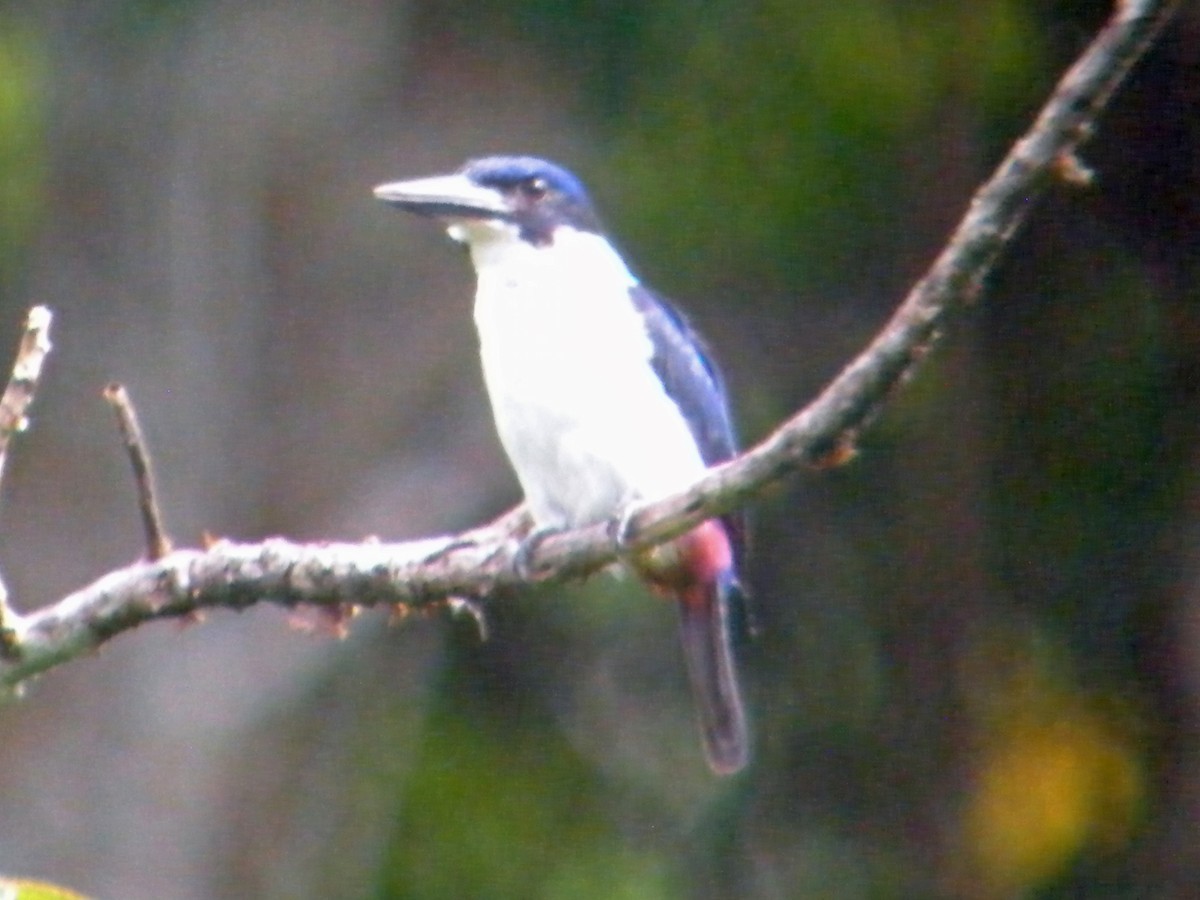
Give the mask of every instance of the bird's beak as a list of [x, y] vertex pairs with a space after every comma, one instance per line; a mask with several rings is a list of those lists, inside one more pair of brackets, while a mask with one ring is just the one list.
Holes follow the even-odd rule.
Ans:
[[506, 218], [511, 212], [499, 192], [476, 184], [461, 173], [382, 184], [373, 189], [375, 197], [385, 202], [419, 214], [446, 219], [483, 219]]

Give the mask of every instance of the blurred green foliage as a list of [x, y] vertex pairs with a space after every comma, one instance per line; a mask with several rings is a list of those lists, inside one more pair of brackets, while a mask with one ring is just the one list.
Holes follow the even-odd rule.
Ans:
[[660, 263], [685, 273], [691, 287], [743, 283], [748, 278], [792, 291], [843, 279], [849, 260], [861, 259], [904, 227], [905, 210], [894, 199], [905, 196], [906, 171], [896, 158], [935, 135], [948, 104], [974, 109], [986, 119], [988, 106], [1028, 79], [1036, 45], [1020, 5], [1007, 0], [957, 5], [863, 1], [833, 4], [775, 1], [746, 5], [735, 4], [695, 7], [673, 19], [688, 24], [672, 30], [671, 66], [640, 82], [622, 120], [612, 181], [621, 186], [622, 231]]
[[0, 16], [0, 282], [11, 290], [14, 278], [18, 277], [31, 240], [42, 221], [48, 150], [45, 145], [45, 100], [44, 96], [46, 53], [37, 33], [8, 14]]
[[462, 702], [469, 690], [448, 697], [427, 730], [424, 747], [401, 798], [383, 883], [377, 896], [393, 898], [466, 897], [512, 898], [649, 900], [682, 896], [671, 869], [657, 853], [630, 845], [605, 815], [602, 784], [553, 729], [531, 728], [497, 717], [495, 709]]
[[[1082, 653], [1108, 650], [1103, 659], [1121, 659], [1103, 641], [1121, 641], [1139, 598], [1128, 592], [1118, 606], [1111, 588], [1123, 579], [1114, 569], [1121, 568], [1134, 581], [1139, 548], [1171, 520], [1170, 508], [1183, 494], [1187, 469], [1182, 448], [1164, 438], [1176, 405], [1169, 390], [1172, 344], [1165, 305], [1135, 261], [1117, 245], [1103, 244], [1078, 257], [1064, 251], [1057, 262], [1039, 253], [1045, 271], [1026, 310], [1009, 316], [1010, 328], [1028, 330], [1006, 336], [1021, 341], [1029, 366], [996, 368], [995, 376], [1011, 401], [997, 411], [1004, 440], [992, 494], [1000, 548], [999, 570], [1009, 575], [1015, 594], [1033, 602], [1069, 630], [1080, 615], [1080, 597], [1098, 598], [1090, 614], [1095, 626], [1077, 632]], [[1046, 560], [1031, 597], [1022, 581], [1032, 559]]]

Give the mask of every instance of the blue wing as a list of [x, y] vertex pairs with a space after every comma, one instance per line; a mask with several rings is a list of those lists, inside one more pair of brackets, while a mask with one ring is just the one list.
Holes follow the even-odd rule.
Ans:
[[[737, 441], [731, 418], [723, 379], [708, 351], [707, 345], [682, 314], [663, 298], [640, 285], [631, 288], [631, 298], [644, 320], [653, 348], [652, 364], [672, 400], [676, 403], [687, 423], [705, 464], [709, 466], [732, 458], [737, 452]], [[744, 514], [733, 513], [722, 517], [734, 546], [735, 558], [740, 562], [744, 550], [746, 531]]]

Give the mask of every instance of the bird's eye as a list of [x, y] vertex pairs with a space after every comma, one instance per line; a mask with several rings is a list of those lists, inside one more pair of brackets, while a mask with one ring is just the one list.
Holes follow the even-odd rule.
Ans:
[[542, 199], [549, 192], [549, 187], [545, 179], [539, 177], [523, 182], [522, 187], [522, 191], [526, 198], [536, 201]]

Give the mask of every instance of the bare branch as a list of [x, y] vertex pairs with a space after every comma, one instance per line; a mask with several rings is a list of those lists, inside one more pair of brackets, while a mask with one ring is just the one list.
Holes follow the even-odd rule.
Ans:
[[[28, 427], [27, 412], [33, 401], [45, 359], [52, 348], [48, 334], [53, 315], [47, 307], [37, 305], [29, 311], [9, 381], [0, 400], [0, 479], [2, 479], [10, 442], [13, 436]], [[8, 606], [8, 590], [0, 580], [0, 656], [8, 655], [18, 639], [21, 623], [20, 616]]]
[[[934, 343], [953, 312], [976, 298], [992, 265], [1039, 196], [1055, 181], [1074, 181], [1083, 168], [1072, 164], [1078, 147], [1091, 132], [1102, 107], [1178, 4], [1169, 0], [1124, 0], [1107, 26], [1064, 77], [1035, 123], [976, 195], [946, 248], [871, 344], [807, 407], [746, 453], [712, 470], [687, 492], [645, 506], [629, 522], [627, 550], [637, 551], [676, 536], [711, 516], [731, 510], [767, 485], [800, 467], [836, 463], [850, 457], [858, 433]], [[514, 571], [515, 537], [528, 529], [528, 517], [519, 510], [473, 532], [406, 543], [300, 545], [277, 539], [250, 546], [219, 541], [201, 550], [182, 550], [111, 573], [51, 606], [24, 616], [15, 640], [0, 650], [0, 686], [14, 687], [35, 674], [95, 648], [117, 634], [151, 620], [184, 616], [213, 607], [243, 608], [263, 600], [283, 604], [424, 606], [454, 598], [478, 599], [529, 583]], [[604, 523], [542, 540], [529, 562], [537, 580], [563, 580], [591, 573], [617, 559], [608, 524]]]
[[157, 560], [169, 553], [172, 545], [166, 533], [157, 498], [153, 470], [136, 411], [124, 386], [115, 382], [106, 386], [103, 395], [114, 411], [118, 427], [129, 458], [134, 477], [149, 559]]
[[51, 349], [49, 330], [52, 319], [52, 312], [46, 306], [35, 306], [29, 312], [8, 385], [0, 399], [0, 479], [3, 474], [9, 443], [15, 434], [25, 430], [28, 426], [27, 411], [33, 400], [45, 359]]

